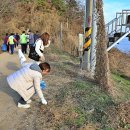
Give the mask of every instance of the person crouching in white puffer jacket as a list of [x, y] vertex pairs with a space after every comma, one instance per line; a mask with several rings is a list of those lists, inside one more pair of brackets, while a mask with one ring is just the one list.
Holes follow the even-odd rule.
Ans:
[[29, 63], [22, 67], [18, 70], [12, 74], [11, 74], [7, 77], [7, 81], [10, 87], [18, 93], [21, 97], [19, 101], [18, 102], [18, 107], [23, 108], [29, 108], [30, 106], [29, 102], [30, 103], [31, 102], [30, 98], [35, 94], [36, 91], [38, 95], [41, 100], [41, 103], [46, 105], [47, 103], [47, 102], [44, 97], [42, 91], [40, 87], [40, 81], [42, 80], [42, 76], [47, 74], [49, 73], [51, 69], [50, 65], [46, 62], [42, 62], [44, 63], [40, 63], [39, 65], [35, 63]]

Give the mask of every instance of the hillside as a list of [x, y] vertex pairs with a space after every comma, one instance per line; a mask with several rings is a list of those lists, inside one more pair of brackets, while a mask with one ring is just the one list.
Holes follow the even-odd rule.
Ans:
[[[83, 29], [81, 25], [83, 25], [83, 11], [75, 0], [5, 0], [1, 0], [0, 3], [1, 12], [0, 17], [0, 34], [1, 42], [6, 32], [10, 33], [13, 32], [18, 32], [20, 35], [23, 30], [31, 29], [34, 33], [37, 29], [41, 33], [47, 31], [51, 37], [51, 46], [45, 50], [46, 61], [50, 63], [52, 69], [50, 74], [44, 77], [47, 87], [43, 93], [48, 102], [47, 106], [39, 104], [39, 99], [36, 94], [32, 99], [33, 101], [29, 110], [18, 109], [16, 105], [19, 98], [17, 94], [10, 89], [6, 81], [6, 76], [20, 68], [19, 66], [16, 48], [15, 53], [13, 56], [6, 52], [0, 54], [0, 104], [0, 130], [71, 130], [126, 130], [130, 129], [130, 59], [128, 56], [114, 49], [109, 52], [109, 64], [111, 72], [111, 81], [113, 85], [114, 95], [113, 97], [107, 94], [104, 90], [106, 81], [102, 86], [90, 78], [89, 72], [80, 69], [79, 58], [77, 54], [78, 44], [78, 34], [83, 32]], [[105, 37], [103, 20], [103, 9], [102, 13], [99, 8], [103, 6], [101, 1], [97, 3], [98, 10], [102, 15], [99, 15], [98, 32], [98, 51], [97, 55], [98, 71], [97, 76], [99, 73], [98, 80], [109, 78], [107, 75], [108, 67], [108, 57], [106, 51], [104, 50], [106, 42], [104, 38]]]
[[47, 32], [51, 35], [51, 38], [55, 46], [62, 47], [63, 50], [67, 51], [72, 54], [76, 55], [76, 51], [78, 46], [78, 34], [83, 32], [83, 29], [81, 25], [83, 24], [83, 13], [82, 8], [79, 7], [78, 3], [74, 0], [66, 2], [63, 0], [56, 1], [54, 0], [26, 0], [2, 0], [0, 3], [1, 12], [0, 17], [0, 45], [6, 33], [14, 33], [18, 32], [20, 35], [24, 30], [31, 29], [33, 33], [34, 32], [38, 30], [41, 34], [46, 31]]
[[[88, 77], [85, 71], [81, 71], [79, 65], [79, 59], [72, 56], [55, 48], [52, 44], [51, 47], [46, 50], [45, 56], [47, 60], [51, 65], [52, 69], [51, 73], [47, 76], [44, 79], [47, 85], [46, 89], [43, 93], [48, 102], [47, 106], [38, 103], [38, 97], [34, 95], [33, 102], [31, 108], [25, 111], [18, 109], [12, 101], [10, 103], [11, 106], [7, 106], [10, 104], [5, 104], [4, 109], [10, 111], [7, 113], [3, 113], [2, 120], [0, 120], [0, 129], [5, 130], [9, 129], [24, 130], [58, 130], [56, 129], [63, 130], [85, 130], [106, 129], [108, 128], [121, 130], [122, 128], [126, 129], [129, 128], [130, 119], [129, 106], [130, 102], [129, 101], [130, 97], [129, 92], [130, 82], [128, 79], [124, 79], [115, 74], [113, 74], [115, 82], [118, 86], [115, 86], [116, 90], [122, 91], [120, 98], [113, 99], [108, 95], [101, 91], [100, 87], [92, 80]], [[2, 100], [8, 102], [9, 98], [8, 95], [12, 97], [16, 94], [11, 94], [5, 81], [6, 76], [10, 73], [19, 68], [18, 60], [17, 55], [17, 50], [13, 56], [6, 53], [1, 54], [0, 60], [5, 59], [1, 65], [0, 63], [0, 67], [2, 67], [0, 85], [1, 95], [5, 93], [8, 94], [1, 97]], [[126, 88], [119, 87], [119, 85], [126, 85]], [[14, 111], [16, 111], [16, 114], [10, 114]], [[5, 70], [8, 66], [9, 70]], [[10, 57], [9, 60], [5, 57]], [[11, 58], [13, 58], [13, 63]], [[0, 110], [2, 109], [0, 106]]]
[[119, 74], [125, 77], [126, 75], [126, 77], [130, 77], [130, 58], [127, 54], [123, 53], [116, 49], [112, 49], [109, 53], [110, 68], [112, 72]]

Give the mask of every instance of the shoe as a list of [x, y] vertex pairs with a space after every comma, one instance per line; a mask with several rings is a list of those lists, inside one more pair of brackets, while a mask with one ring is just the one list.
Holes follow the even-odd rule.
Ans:
[[31, 106], [28, 104], [22, 104], [18, 102], [18, 107], [21, 108], [29, 108]]
[[25, 102], [28, 104], [29, 104], [33, 101], [30, 99], [27, 101]]

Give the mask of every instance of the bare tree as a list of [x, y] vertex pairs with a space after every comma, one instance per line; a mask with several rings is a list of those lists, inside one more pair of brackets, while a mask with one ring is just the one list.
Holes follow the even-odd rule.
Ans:
[[15, 4], [15, 0], [0, 0], [0, 17], [4, 16], [6, 14], [11, 13]]

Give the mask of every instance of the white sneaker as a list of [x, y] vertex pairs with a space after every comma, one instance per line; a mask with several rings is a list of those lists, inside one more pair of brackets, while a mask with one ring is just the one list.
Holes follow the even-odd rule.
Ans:
[[29, 108], [31, 106], [28, 104], [22, 104], [18, 102], [18, 107], [21, 108]]
[[28, 104], [29, 104], [33, 101], [30, 99], [27, 101], [25, 102]]

